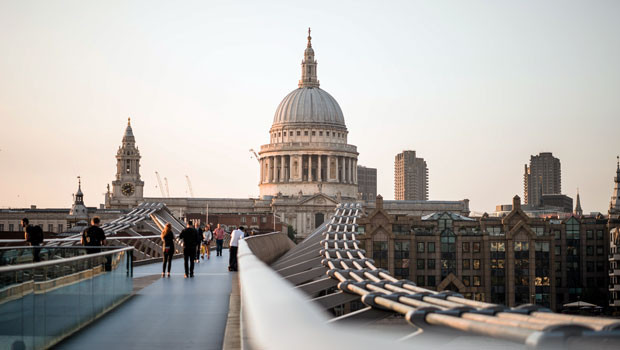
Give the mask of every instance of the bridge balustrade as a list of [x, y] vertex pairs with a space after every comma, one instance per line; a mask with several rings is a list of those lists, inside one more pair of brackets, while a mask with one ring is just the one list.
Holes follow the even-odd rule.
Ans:
[[[131, 295], [133, 288], [133, 280], [132, 247], [102, 247], [102, 252], [85, 255], [85, 248], [51, 247], [47, 251], [53, 259], [36, 263], [24, 263], [0, 267], [0, 349], [42, 349], [50, 347], [119, 304]], [[32, 247], [20, 248], [22, 252], [13, 252], [13, 256], [27, 256], [32, 254]], [[4, 256], [12, 255], [5, 251]]]

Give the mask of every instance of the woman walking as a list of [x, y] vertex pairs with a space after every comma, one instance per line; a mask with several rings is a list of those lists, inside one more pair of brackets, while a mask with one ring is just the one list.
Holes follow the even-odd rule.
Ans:
[[175, 248], [174, 247], [174, 235], [172, 231], [172, 225], [168, 222], [165, 227], [161, 234], [161, 238], [163, 241], [163, 263], [162, 272], [161, 276], [164, 277], [166, 270], [166, 264], [167, 266], [167, 276], [170, 277], [171, 263], [174, 253]]
[[[210, 247], [211, 241], [213, 238], [213, 234], [212, 234], [210, 225], [207, 224], [205, 228], [204, 237], [204, 247], [207, 257], [207, 259], [210, 259]], [[202, 258], [204, 259], [204, 253]]]

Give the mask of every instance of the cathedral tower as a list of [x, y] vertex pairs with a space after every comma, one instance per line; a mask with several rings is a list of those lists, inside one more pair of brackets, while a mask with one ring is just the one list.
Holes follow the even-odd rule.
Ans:
[[116, 155], [117, 165], [116, 179], [112, 183], [112, 192], [106, 195], [106, 207], [111, 208], [133, 208], [143, 201], [143, 191], [144, 183], [141, 179], [139, 170], [141, 157], [138, 149], [135, 144], [135, 140], [129, 117], [125, 133], [122, 140], [122, 144], [119, 148]]

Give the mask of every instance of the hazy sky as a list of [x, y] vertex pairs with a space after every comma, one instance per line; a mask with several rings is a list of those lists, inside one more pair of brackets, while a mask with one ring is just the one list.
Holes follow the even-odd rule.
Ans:
[[562, 160], [562, 191], [573, 198], [579, 186], [584, 211], [608, 211], [620, 142], [620, 1], [244, 1], [0, 1], [0, 207], [69, 207], [76, 188], [76, 176], [82, 175], [86, 205], [97, 207], [115, 174], [115, 156], [129, 115], [139, 148], [146, 196], [160, 196], [154, 171], [169, 179], [171, 196], [188, 196], [185, 174], [190, 176], [196, 197], [257, 197], [259, 167], [248, 151], [270, 141], [268, 132], [279, 101], [297, 86], [308, 27], [311, 26], [321, 86], [339, 101], [349, 130], [349, 143], [358, 146], [360, 164], [378, 168], [378, 193], [393, 199], [393, 163], [395, 154], [405, 149], [413, 149], [428, 162], [431, 199], [455, 200], [469, 198], [472, 211], [493, 211], [496, 204], [509, 203], [515, 194], [523, 195], [523, 167], [532, 155], [546, 150]]

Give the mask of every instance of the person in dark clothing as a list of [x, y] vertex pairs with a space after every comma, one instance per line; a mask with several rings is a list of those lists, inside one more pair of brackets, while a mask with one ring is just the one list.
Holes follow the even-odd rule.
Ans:
[[167, 276], [170, 277], [171, 264], [175, 249], [174, 244], [174, 233], [172, 232], [172, 228], [171, 223], [167, 222], [161, 234], [161, 238], [163, 241], [163, 258], [162, 277], [166, 276], [165, 275], [166, 269], [167, 264]]
[[200, 257], [200, 248], [204, 239], [203, 232], [203, 230], [198, 223], [195, 223], [195, 228], [197, 232], [197, 241], [195, 257], [195, 262], [198, 263], [200, 262], [199, 255]]
[[[197, 237], [199, 233], [193, 227], [191, 221], [188, 221], [187, 226], [180, 234], [179, 237], [183, 240], [184, 244], [184, 258], [185, 278], [190, 277], [194, 278], [194, 270], [196, 247], [198, 243]], [[189, 261], [189, 267], [187, 266]]]
[[[101, 222], [99, 217], [94, 217], [91, 221], [91, 225], [82, 232], [81, 243], [83, 246], [90, 247], [99, 247], [105, 245], [106, 241], [105, 231], [100, 227]], [[100, 252], [102, 250], [99, 248], [91, 248], [87, 250], [87, 254], [91, 254]]]
[[25, 240], [29, 245], [33, 247], [33, 262], [40, 262], [40, 250], [39, 246], [43, 243], [43, 232], [40, 226], [29, 225], [29, 220], [26, 218], [22, 218], [22, 227], [24, 228], [25, 236]]

